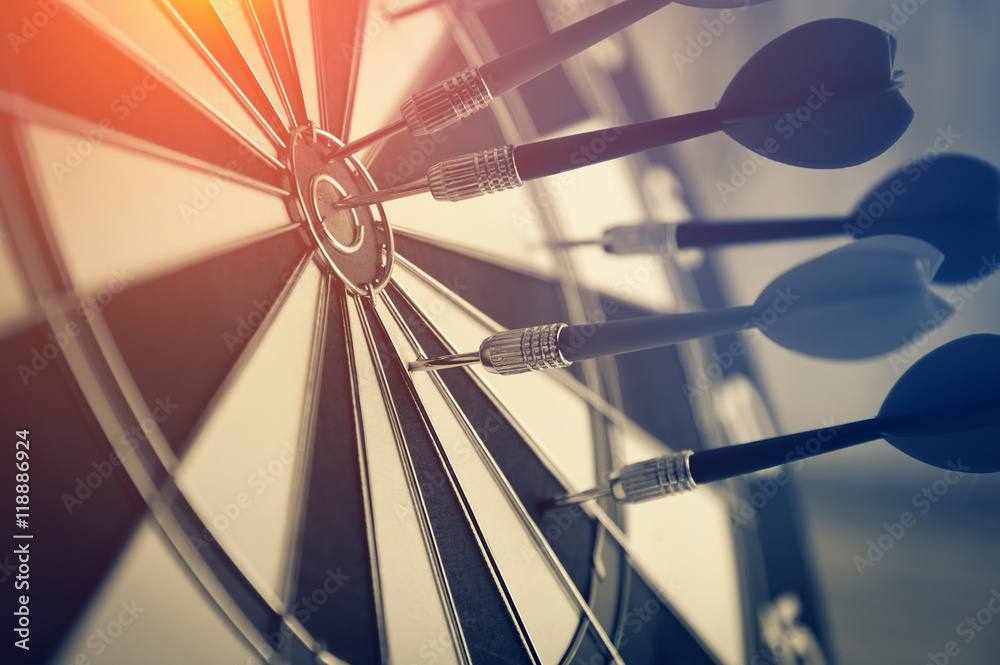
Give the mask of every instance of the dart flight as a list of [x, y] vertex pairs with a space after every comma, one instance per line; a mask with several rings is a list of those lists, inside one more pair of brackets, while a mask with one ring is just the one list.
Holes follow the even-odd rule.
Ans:
[[694, 452], [687, 450], [622, 467], [610, 473], [609, 485], [553, 499], [555, 505], [575, 503], [610, 495], [624, 502], [638, 502], [690, 490], [702, 484], [747, 474], [882, 438], [911, 457], [940, 468], [985, 473], [1000, 472], [1000, 342], [1000, 335], [980, 334], [954, 340], [928, 353], [901, 376], [885, 399], [876, 417], [839, 426], [831, 433], [821, 430], [801, 432], [748, 443]]
[[[430, 134], [445, 128], [489, 106], [495, 98], [531, 80], [552, 68], [622, 30], [668, 4], [672, 0], [624, 0], [532, 43], [523, 46], [478, 67], [469, 68], [410, 97], [400, 108], [401, 119], [345, 145], [333, 157], [341, 159], [379, 141], [406, 130], [417, 136]], [[768, 0], [674, 0], [679, 4], [702, 8], [742, 8]]]
[[437, 199], [454, 202], [521, 186], [525, 182], [721, 131], [761, 156], [790, 165], [819, 169], [840, 168], [861, 164], [883, 153], [901, 137], [914, 114], [899, 90], [901, 73], [892, 69], [897, 40], [873, 25], [847, 19], [826, 19], [802, 25], [777, 38], [757, 52], [735, 75], [716, 108], [678, 116], [513, 146], [509, 145], [447, 159], [430, 167], [426, 179], [343, 199], [338, 205], [343, 208], [379, 203], [428, 191]]
[[688, 340], [754, 329], [785, 348], [813, 356], [834, 359], [861, 359], [882, 355], [905, 345], [925, 321], [936, 321], [938, 326], [950, 317], [954, 309], [928, 287], [944, 257], [934, 246], [910, 237], [885, 235], [868, 238], [839, 248], [787, 271], [764, 288], [753, 305], [686, 313], [678, 313], [579, 325], [551, 324], [496, 333], [483, 341], [478, 352], [411, 361], [411, 371], [433, 370], [480, 363], [488, 372], [506, 375], [567, 366], [576, 361], [670, 345]]
[[882, 234], [907, 235], [928, 242], [943, 251], [945, 258], [934, 279], [939, 283], [955, 283], [986, 278], [998, 268], [996, 256], [1000, 249], [1000, 172], [988, 163], [966, 155], [939, 155], [932, 161], [912, 161], [879, 182], [857, 205], [852, 214], [842, 217], [763, 220], [691, 221], [676, 224], [649, 222], [607, 228], [601, 238], [564, 242], [561, 247], [600, 244], [606, 252], [623, 255], [691, 248], [703, 249], [783, 240], [843, 236], [855, 239]]

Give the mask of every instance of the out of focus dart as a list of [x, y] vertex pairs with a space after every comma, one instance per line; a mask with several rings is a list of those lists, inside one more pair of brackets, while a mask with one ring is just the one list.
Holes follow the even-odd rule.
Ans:
[[785, 272], [763, 290], [753, 305], [686, 313], [676, 313], [591, 324], [571, 325], [560, 323], [503, 331], [484, 339], [478, 351], [414, 361], [409, 364], [410, 371], [424, 371], [479, 364], [489, 372], [506, 375], [568, 366], [576, 361], [664, 346], [688, 340], [755, 328], [779, 345], [809, 355], [834, 359], [860, 359], [884, 354], [899, 348], [917, 330], [918, 322], [929, 320], [942, 322], [952, 314], [952, 307], [930, 290], [929, 283], [944, 258], [934, 246], [910, 237], [885, 235], [868, 238], [839, 248]]

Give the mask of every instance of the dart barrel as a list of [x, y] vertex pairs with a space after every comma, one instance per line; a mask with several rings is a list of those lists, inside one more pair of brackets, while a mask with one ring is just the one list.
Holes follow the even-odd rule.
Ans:
[[697, 486], [691, 474], [689, 461], [693, 452], [689, 449], [649, 460], [628, 465], [612, 472], [609, 481], [611, 492], [616, 499], [623, 502], [637, 503], [668, 495], [691, 491]]
[[432, 134], [445, 128], [489, 106], [494, 99], [476, 67], [470, 67], [408, 98], [400, 108], [401, 114], [411, 133], [416, 136]]
[[572, 364], [565, 359], [558, 345], [559, 333], [568, 326], [564, 324], [549, 324], [540, 326], [506, 331], [492, 335], [482, 343], [479, 354], [483, 367], [489, 372], [504, 375], [511, 375], [533, 371], [566, 367]]
[[431, 194], [438, 200], [456, 202], [487, 194], [520, 187], [522, 182], [514, 162], [513, 146], [509, 145], [505, 147], [485, 150], [448, 159], [434, 165], [428, 172], [428, 184]]

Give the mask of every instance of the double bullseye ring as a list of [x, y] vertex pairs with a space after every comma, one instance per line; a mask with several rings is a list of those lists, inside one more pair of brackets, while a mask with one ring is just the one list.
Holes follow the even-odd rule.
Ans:
[[[322, 211], [323, 207], [328, 207], [327, 201], [321, 199], [320, 186], [326, 184], [335, 191], [335, 198], [339, 201], [347, 196], [345, 189], [332, 177], [322, 172], [313, 177], [310, 187], [312, 203], [312, 212], [320, 219], [324, 221], [324, 229], [326, 228], [325, 221], [327, 217]], [[342, 244], [332, 233], [327, 233], [328, 239], [341, 254], [351, 254], [359, 250], [364, 242], [365, 228], [361, 223], [356, 210], [352, 208], [346, 211], [350, 216], [354, 230], [354, 239], [349, 245]]]
[[392, 232], [383, 209], [379, 204], [340, 209], [337, 204], [346, 197], [375, 191], [376, 187], [366, 170], [354, 157], [332, 160], [332, 155], [343, 145], [338, 139], [328, 133], [310, 126], [296, 128], [290, 139], [287, 163], [292, 195], [288, 200], [288, 209], [292, 218], [303, 225], [309, 234], [325, 269], [337, 276], [347, 289], [357, 295], [372, 297], [388, 284], [393, 262], [393, 241]]

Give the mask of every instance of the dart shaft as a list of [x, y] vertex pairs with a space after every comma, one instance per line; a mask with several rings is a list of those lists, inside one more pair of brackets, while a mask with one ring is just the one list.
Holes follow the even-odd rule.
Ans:
[[[400, 108], [402, 119], [341, 148], [334, 156], [342, 158], [378, 141], [408, 128], [413, 135], [420, 136], [435, 133], [489, 106], [495, 97], [523, 84], [612, 35], [669, 3], [671, 0], [624, 0], [545, 37], [515, 50], [477, 68], [471, 67], [424, 89], [407, 99]], [[430, 0], [411, 9], [397, 12], [396, 18], [437, 5], [439, 0]]]
[[758, 471], [849, 447], [891, 435], [915, 436], [958, 432], [985, 426], [995, 421], [999, 405], [989, 400], [984, 400], [922, 412], [889, 417], [885, 416], [776, 437], [755, 442], [699, 451], [691, 456], [690, 467], [693, 480], [699, 485]]
[[378, 142], [388, 138], [406, 129], [406, 123], [402, 120], [398, 120], [380, 129], [370, 133], [343, 146], [332, 155], [329, 161], [333, 161], [344, 158], [365, 148]]
[[[622, 502], [639, 502], [662, 496], [689, 491], [700, 485], [780, 466], [882, 438], [909, 455], [943, 468], [959, 463], [964, 454], [971, 465], [967, 468], [979, 473], [997, 471], [996, 454], [984, 453], [983, 447], [995, 447], [995, 436], [982, 434], [996, 428], [1000, 406], [995, 389], [978, 398], [952, 392], [936, 406], [909, 406], [902, 412], [897, 411], [902, 405], [893, 396], [903, 383], [907, 402], [914, 399], [913, 387], [926, 380], [928, 375], [907, 379], [908, 373], [900, 379], [875, 418], [764, 439], [748, 443], [693, 452], [689, 451], [672, 452], [656, 458], [619, 467], [610, 473], [607, 485], [572, 494], [555, 497], [550, 502], [556, 505], [573, 504], [609, 495]], [[927, 445], [943, 447], [941, 453], [932, 453]], [[967, 432], [972, 438], [963, 441]], [[984, 361], [980, 352], [977, 362]], [[949, 459], [949, 452], [957, 459]]]
[[691, 248], [703, 249], [774, 241], [843, 236], [853, 239], [866, 234], [894, 234], [921, 237], [925, 233], [939, 230], [950, 224], [996, 226], [996, 216], [961, 213], [949, 214], [906, 214], [898, 217], [890, 212], [875, 221], [859, 208], [859, 212], [845, 217], [788, 218], [714, 221], [710, 220], [692, 220], [681, 223], [667, 223], [650, 221], [607, 228], [600, 238], [559, 242], [561, 248], [598, 244], [609, 254], [628, 255]]
[[690, 461], [691, 474], [696, 483], [703, 484], [750, 473], [867, 442], [881, 437], [878, 420], [873, 418], [852, 423], [780, 436], [755, 442], [699, 451], [693, 454]]
[[885, 216], [876, 220], [865, 218], [859, 213], [843, 217], [809, 218], [791, 218], [771, 220], [732, 220], [720, 222], [695, 221], [678, 224], [676, 230], [676, 241], [679, 248], [705, 248], [719, 246], [817, 237], [846, 236], [854, 238], [863, 234], [893, 234], [908, 235], [919, 234], [926, 229], [939, 229], [948, 224], [986, 224], [995, 223], [995, 216], [956, 213], [947, 215], [941, 214], [914, 214], [896, 215], [890, 210]]
[[606, 253], [624, 255], [668, 251], [689, 248], [704, 248], [780, 240], [843, 235], [850, 218], [802, 218], [774, 220], [733, 220], [721, 222], [694, 220], [678, 224], [672, 223], [647, 222], [607, 228], [600, 239], [562, 243], [563, 248], [586, 244], [601, 244]]
[[730, 333], [738, 330], [750, 321], [755, 311], [753, 307], [735, 307], [697, 312], [668, 314], [601, 323], [567, 326], [560, 333], [558, 342], [560, 354], [569, 362], [660, 347], [688, 340]]
[[425, 359], [420, 359], [412, 361], [408, 364], [409, 371], [427, 371], [479, 364], [481, 362], [479, 352], [469, 352], [471, 353], [449, 355], [437, 358]]
[[[514, 147], [514, 160], [521, 179], [525, 181], [558, 174], [567, 171], [706, 135], [740, 123], [794, 111], [802, 103], [800, 99], [779, 99], [744, 107], [720, 107], [692, 113], [535, 142]], [[860, 98], [877, 96], [895, 91], [902, 83], [890, 82], [846, 91], [827, 101], [827, 107], [855, 102]]]
[[772, 220], [750, 220], [715, 222], [689, 222], [677, 225], [676, 240], [678, 248], [705, 248], [735, 244], [746, 244], [779, 240], [842, 235], [846, 233], [845, 226], [853, 220], [849, 218], [807, 218]]
[[668, 4], [671, 0], [625, 0], [574, 23], [532, 43], [515, 50], [481, 66], [480, 71], [492, 94], [498, 96], [530, 80], [623, 29]]
[[349, 196], [340, 200], [334, 207], [341, 209], [357, 207], [364, 205], [375, 205], [429, 191], [428, 181], [424, 179], [390, 188]]
[[594, 324], [569, 325], [553, 324], [504, 331], [490, 336], [483, 341], [477, 353], [456, 354], [414, 361], [409, 364], [410, 371], [428, 371], [479, 363], [489, 372], [505, 375], [565, 367], [576, 361], [664, 346], [687, 340], [733, 332], [749, 324], [756, 310], [752, 307], [737, 307], [699, 312], [670, 314]]
[[[689, 114], [540, 141], [517, 146], [510, 145], [452, 158], [434, 165], [428, 172], [432, 195], [437, 199], [454, 202], [519, 187], [523, 182], [557, 174], [712, 133], [747, 120], [787, 112], [796, 106], [787, 100], [778, 100], [750, 108], [716, 108]], [[837, 104], [866, 95], [881, 94], [895, 89], [895, 83], [875, 89], [861, 89], [846, 93], [829, 104]], [[434, 108], [445, 108], [447, 104], [442, 103]]]
[[880, 437], [878, 418], [848, 424], [775, 437], [750, 443], [698, 451], [681, 451], [621, 467], [610, 474], [608, 485], [556, 498], [553, 503], [560, 505], [578, 503], [608, 494], [623, 502], [636, 503], [668, 495], [691, 491], [700, 485], [759, 471], [870, 441]]
[[528, 181], [611, 160], [653, 148], [690, 139], [720, 130], [726, 115], [717, 109], [703, 111], [645, 122], [599, 130], [525, 144], [514, 148], [514, 158], [517, 170], [522, 180]]
[[401, 106], [401, 113], [407, 125], [415, 135], [426, 135], [445, 128], [489, 106], [495, 98], [529, 81], [668, 4], [671, 0], [624, 0], [533, 42], [501, 56], [479, 67], [468, 68], [413, 95]]

